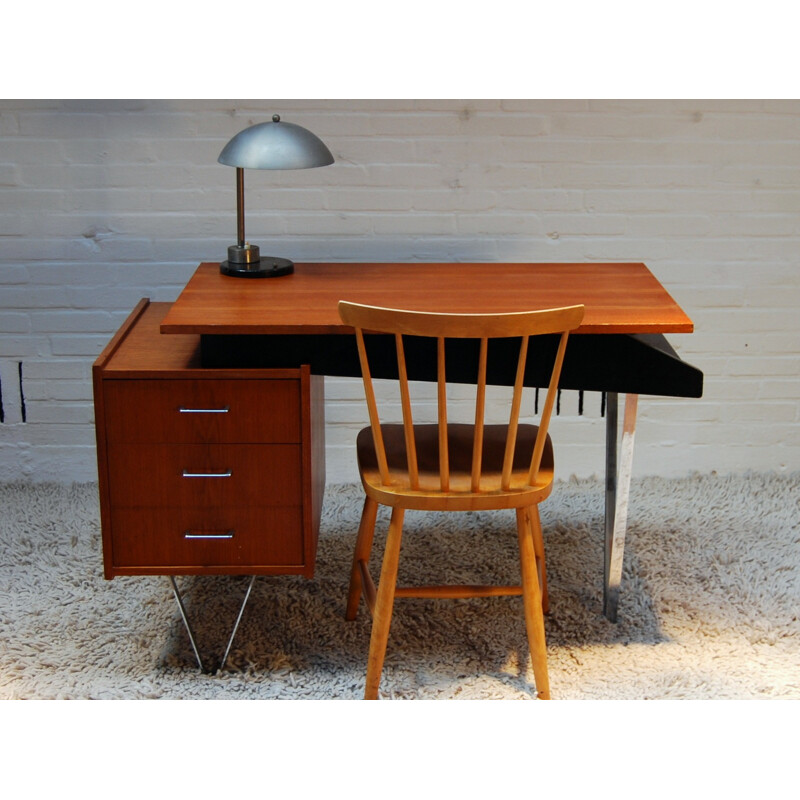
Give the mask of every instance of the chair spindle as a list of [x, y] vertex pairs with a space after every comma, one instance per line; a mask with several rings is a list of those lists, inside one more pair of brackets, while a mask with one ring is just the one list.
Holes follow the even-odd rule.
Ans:
[[521, 341], [514, 387], [508, 427], [501, 480], [501, 487], [504, 491], [509, 489], [518, 430], [519, 417], [521, 405], [522, 393], [527, 356], [529, 337], [524, 335]]
[[380, 421], [367, 356], [363, 332], [360, 328], [356, 328], [356, 337], [368, 411], [381, 479], [384, 484], [388, 484], [390, 480], [389, 472], [385, 449], [380, 425]]
[[475, 411], [475, 419], [473, 443], [473, 456], [471, 476], [471, 491], [476, 492], [480, 491], [481, 471], [483, 448], [486, 379], [488, 338], [482, 337], [480, 345]]
[[395, 334], [398, 366], [398, 370], [404, 431], [409, 479], [409, 483], [412, 489], [419, 489], [419, 477], [415, 438], [414, 433], [412, 412], [402, 334]]
[[568, 337], [568, 330], [561, 335], [548, 390], [540, 418], [539, 431], [536, 439], [529, 472], [529, 483], [533, 484], [537, 479], [550, 419], [558, 390], [558, 385]]
[[440, 487], [442, 492], [449, 492], [449, 477], [450, 479], [447, 422], [447, 399], [445, 357], [445, 337], [437, 337], [437, 372], [438, 394], [438, 429], [440, 476]]

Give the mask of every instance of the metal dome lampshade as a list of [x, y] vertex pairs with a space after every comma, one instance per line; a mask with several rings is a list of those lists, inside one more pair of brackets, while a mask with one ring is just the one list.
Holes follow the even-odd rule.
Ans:
[[244, 210], [244, 169], [288, 170], [326, 166], [334, 163], [334, 158], [323, 142], [315, 135], [301, 126], [281, 121], [279, 115], [274, 115], [271, 122], [256, 124], [240, 132], [227, 143], [220, 154], [218, 162], [225, 165], [236, 167], [237, 207], [237, 244], [228, 247], [228, 260], [219, 265], [222, 274], [239, 277], [276, 277], [292, 273], [295, 267], [289, 259], [261, 256], [259, 248], [245, 241]]

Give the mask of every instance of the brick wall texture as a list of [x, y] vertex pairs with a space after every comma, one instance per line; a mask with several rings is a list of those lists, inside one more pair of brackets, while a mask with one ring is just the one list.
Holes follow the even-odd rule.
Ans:
[[[337, 162], [326, 169], [247, 173], [247, 235], [266, 252], [300, 261], [644, 261], [694, 320], [696, 333], [669, 337], [679, 355], [705, 372], [703, 399], [641, 398], [634, 474], [682, 475], [691, 472], [800, 469], [800, 270], [800, 102], [756, 100], [524, 100], [5, 101], [0, 109], [0, 480], [93, 480], [96, 474], [90, 365], [138, 300], [173, 301], [200, 261], [221, 261], [235, 237], [235, 171], [216, 163], [220, 150], [233, 134], [276, 113], [317, 133], [330, 148]], [[553, 424], [560, 478], [602, 473], [604, 433], [599, 396], [587, 394], [579, 416], [577, 395], [565, 393]], [[328, 474], [330, 481], [354, 479], [353, 436], [367, 420], [359, 381], [326, 378]], [[505, 398], [499, 392], [489, 411], [496, 415]]]

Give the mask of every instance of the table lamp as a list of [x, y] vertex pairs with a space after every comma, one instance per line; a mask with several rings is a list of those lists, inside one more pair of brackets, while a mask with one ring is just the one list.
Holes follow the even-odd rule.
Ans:
[[279, 115], [274, 115], [271, 122], [256, 124], [240, 132], [229, 141], [223, 149], [218, 159], [221, 164], [236, 167], [237, 203], [237, 244], [228, 247], [228, 260], [220, 264], [220, 271], [226, 275], [238, 277], [276, 277], [292, 273], [294, 269], [293, 261], [283, 258], [261, 256], [259, 247], [245, 241], [244, 220], [244, 169], [300, 169], [325, 166], [334, 163], [334, 158], [323, 142], [315, 135], [301, 126], [281, 121]]

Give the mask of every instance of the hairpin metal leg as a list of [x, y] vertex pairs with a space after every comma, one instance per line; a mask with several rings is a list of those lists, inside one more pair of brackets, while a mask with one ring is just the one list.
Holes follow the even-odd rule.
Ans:
[[219, 668], [220, 671], [225, 668], [232, 644], [240, 623], [244, 610], [249, 598], [256, 576], [252, 575], [245, 596], [242, 603], [235, 623], [231, 633], [225, 653]]
[[[182, 599], [179, 592], [174, 576], [170, 575], [169, 578], [172, 588], [175, 597], [199, 667], [201, 671], [208, 672], [204, 666], [200, 657], [194, 634], [188, 619]], [[256, 576], [251, 577], [234, 626], [229, 638], [226, 650], [223, 658], [218, 670], [224, 669], [237, 631], [250, 595]]]
[[618, 415], [618, 393], [608, 393], [606, 413], [606, 487], [603, 614], [612, 622], [616, 622], [623, 561], [629, 493], [632, 471], [633, 449], [638, 401], [638, 394], [626, 394], [621, 452], [618, 466], [617, 459]]
[[174, 576], [170, 575], [169, 578], [175, 598], [177, 603], [195, 655], [200, 670], [204, 672], [206, 671], [203, 664], [198, 650], [193, 632], [187, 616], [185, 610]]

